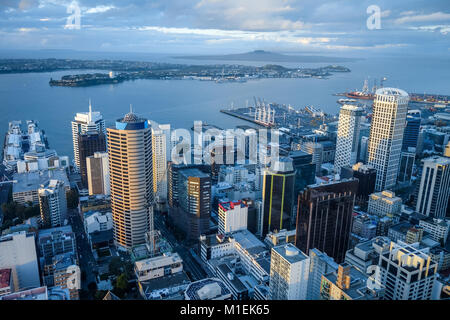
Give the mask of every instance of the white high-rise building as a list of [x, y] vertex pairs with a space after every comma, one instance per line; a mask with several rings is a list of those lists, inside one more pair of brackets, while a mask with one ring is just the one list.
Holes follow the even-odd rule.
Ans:
[[288, 243], [283, 245], [272, 248], [271, 252], [270, 275], [270, 296], [271, 300], [305, 300], [307, 296], [308, 280], [310, 264], [310, 258], [292, 244]]
[[8, 268], [12, 268], [12, 277], [14, 285], [14, 289], [17, 291], [38, 287], [41, 285], [40, 280], [37, 255], [36, 252], [35, 237], [33, 233], [29, 233], [22, 231], [0, 237], [0, 269]]
[[233, 232], [247, 229], [248, 209], [247, 205], [240, 201], [235, 202], [223, 202], [219, 203], [218, 210], [218, 215], [219, 219], [218, 224], [218, 229], [219, 233], [224, 235]]
[[341, 167], [346, 166], [351, 166], [356, 163], [358, 154], [357, 155], [360, 138], [359, 137], [361, 117], [363, 113], [363, 109], [353, 105], [344, 105], [340, 111], [338, 128], [334, 169], [335, 173], [340, 174]]
[[42, 225], [45, 227], [55, 227], [62, 226], [67, 218], [67, 210], [66, 191], [65, 186], [63, 181], [52, 179], [47, 184], [43, 185], [38, 189], [39, 199], [40, 212]]
[[409, 244], [403, 242], [399, 240], [397, 243], [391, 241], [390, 249], [387, 253], [381, 254], [378, 267], [380, 271], [380, 282], [386, 287], [384, 299], [389, 300], [430, 300], [432, 295], [433, 287], [435, 281], [438, 264], [432, 260], [429, 254], [430, 248], [426, 247], [422, 248], [419, 243]]
[[86, 162], [88, 183], [89, 195], [94, 195], [99, 194], [110, 195], [110, 184], [109, 167], [108, 152], [95, 152], [94, 155], [86, 158]]
[[422, 214], [436, 218], [445, 218], [448, 204], [448, 200], [450, 196], [450, 158], [435, 156], [423, 160], [423, 168], [419, 191], [417, 200], [416, 211]]
[[85, 112], [77, 113], [75, 117], [74, 121], [72, 121], [72, 133], [74, 153], [74, 160], [75, 166], [79, 171], [80, 165], [79, 153], [78, 142], [78, 135], [83, 134], [89, 131], [96, 131], [102, 133], [106, 135], [106, 131], [105, 122], [100, 112], [93, 112], [92, 109], [91, 102], [89, 102], [89, 112]]
[[409, 96], [406, 92], [400, 89], [392, 88], [381, 88], [376, 91], [373, 110], [373, 116], [371, 126], [368, 149], [368, 164], [372, 165], [377, 171], [375, 190], [380, 191], [391, 188], [395, 186], [399, 167], [403, 137], [404, 130], [406, 125], [406, 118]]
[[165, 202], [167, 199], [168, 186], [167, 185], [167, 168], [168, 156], [170, 157], [171, 150], [170, 135], [170, 125], [160, 125], [152, 122], [152, 142], [153, 164], [153, 186], [154, 192], [157, 198], [161, 202]]

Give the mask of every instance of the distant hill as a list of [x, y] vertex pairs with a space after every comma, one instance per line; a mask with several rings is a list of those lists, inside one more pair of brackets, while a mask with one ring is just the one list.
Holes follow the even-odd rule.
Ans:
[[289, 55], [272, 52], [261, 50], [255, 50], [255, 51], [239, 54], [215, 55], [205, 55], [183, 56], [178, 56], [172, 57], [178, 59], [201, 60], [212, 60], [235, 61], [253, 61], [276, 62], [289, 62], [308, 63], [306, 62], [315, 63], [321, 63], [344, 62], [349, 62], [359, 60], [355, 58], [335, 57], [329, 56], [307, 55]]

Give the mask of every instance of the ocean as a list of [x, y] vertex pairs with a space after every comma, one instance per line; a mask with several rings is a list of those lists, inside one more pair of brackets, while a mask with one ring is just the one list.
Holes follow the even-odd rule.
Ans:
[[[332, 114], [337, 113], [340, 106], [336, 101], [340, 98], [332, 94], [362, 88], [364, 79], [368, 79], [371, 87], [375, 78], [378, 82], [383, 77], [388, 77], [385, 86], [402, 88], [408, 92], [445, 94], [450, 95], [450, 57], [421, 57], [417, 56], [393, 57], [386, 57], [368, 58], [352, 62], [338, 63], [351, 69], [351, 73], [336, 73], [328, 79], [270, 79], [252, 80], [245, 83], [218, 83], [207, 81], [185, 80], [143, 80], [131, 81], [118, 84], [76, 88], [68, 87], [50, 87], [48, 83], [51, 78], [57, 79], [66, 74], [75, 74], [85, 72], [80, 70], [48, 73], [10, 74], [0, 75], [0, 136], [4, 137], [8, 127], [8, 122], [14, 120], [37, 120], [41, 128], [45, 130], [51, 148], [56, 149], [59, 155], [67, 155], [73, 158], [73, 150], [71, 136], [71, 122], [77, 112], [88, 112], [88, 100], [92, 100], [93, 110], [101, 112], [108, 125], [112, 125], [116, 119], [128, 112], [130, 103], [138, 115], [155, 121], [162, 124], [169, 123], [174, 128], [184, 128], [190, 130], [195, 119], [224, 128], [233, 128], [237, 125], [251, 123], [220, 113], [218, 110], [232, 106], [241, 107], [253, 104], [253, 97], [259, 97], [268, 102], [277, 102], [299, 108], [310, 105]], [[206, 64], [224, 63], [231, 64], [248, 64], [242, 61], [191, 61], [159, 56], [156, 60], [175, 63]], [[328, 65], [323, 63], [280, 63], [288, 67], [309, 67]], [[260, 62], [249, 64], [254, 65], [264, 65]]]

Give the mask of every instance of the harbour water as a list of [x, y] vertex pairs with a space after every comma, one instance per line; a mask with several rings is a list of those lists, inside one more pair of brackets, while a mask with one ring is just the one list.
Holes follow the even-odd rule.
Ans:
[[[92, 99], [93, 109], [102, 112], [108, 126], [128, 111], [131, 103], [136, 113], [160, 123], [170, 123], [173, 128], [191, 128], [194, 120], [200, 120], [225, 128], [233, 128], [237, 125], [250, 123], [219, 112], [220, 109], [229, 108], [232, 103], [237, 107], [253, 104], [253, 96], [264, 98], [268, 102], [290, 104], [296, 108], [312, 105], [328, 113], [337, 113], [340, 106], [334, 93], [361, 88], [364, 80], [368, 78], [372, 87], [373, 79], [388, 77], [385, 86], [399, 87], [409, 92], [425, 93], [450, 94], [450, 57], [435, 58], [413, 57], [383, 57], [339, 64], [350, 67], [351, 73], [336, 73], [328, 79], [269, 79], [253, 80], [242, 83], [217, 83], [209, 81], [183, 80], [141, 80], [125, 82], [115, 85], [105, 85], [75, 88], [69, 87], [50, 87], [48, 83], [50, 78], [59, 79], [63, 75], [81, 73], [81, 71], [0, 75], [0, 135], [3, 139], [9, 121], [33, 119], [38, 121], [41, 128], [46, 131], [50, 147], [56, 149], [58, 154], [73, 157], [70, 123], [76, 112], [88, 111], [88, 98]], [[201, 64], [201, 62], [167, 58], [166, 62]], [[300, 64], [306, 67], [327, 65], [326, 64]], [[286, 67], [298, 67], [299, 64], [285, 63]], [[214, 64], [216, 61], [205, 61], [205, 64]], [[218, 62], [232, 64], [232, 61]], [[255, 66], [262, 63], [250, 63]], [[245, 64], [241, 61], [236, 63]]]

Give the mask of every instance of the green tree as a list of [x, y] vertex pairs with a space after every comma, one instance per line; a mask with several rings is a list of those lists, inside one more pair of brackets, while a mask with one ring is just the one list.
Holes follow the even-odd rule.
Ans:
[[126, 291], [126, 290], [128, 286], [128, 279], [126, 273], [123, 273], [119, 275], [116, 280], [116, 288], [122, 291]]
[[109, 264], [109, 269], [110, 273], [115, 275], [117, 276], [121, 274], [122, 270], [123, 264], [120, 257], [112, 257]]

